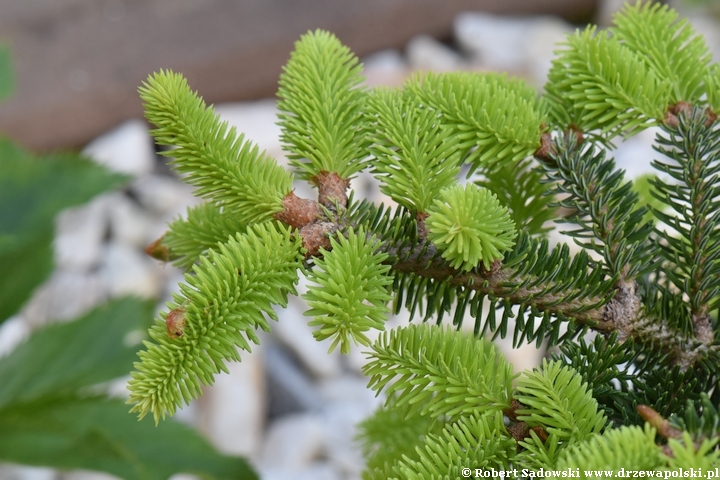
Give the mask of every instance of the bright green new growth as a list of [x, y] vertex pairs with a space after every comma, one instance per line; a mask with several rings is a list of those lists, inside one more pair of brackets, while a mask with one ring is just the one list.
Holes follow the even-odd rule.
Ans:
[[655, 124], [664, 117], [665, 110], [671, 98], [670, 84], [657, 76], [639, 54], [622, 44], [617, 37], [611, 37], [605, 32], [597, 32], [595, 27], [588, 27], [585, 31], [568, 36], [548, 75], [546, 90], [553, 120], [563, 127], [572, 124], [584, 132], [598, 131], [600, 135], [611, 137], [620, 133], [629, 135]]
[[150, 131], [158, 144], [178, 147], [162, 153], [173, 158], [173, 166], [180, 173], [186, 175], [185, 180], [197, 188], [196, 194], [206, 198], [225, 209], [226, 213], [238, 215], [248, 224], [270, 220], [273, 214], [282, 210], [282, 198], [292, 190], [292, 176], [249, 141], [244, 141], [244, 135], [237, 136], [235, 127], [229, 128], [227, 122], [221, 122], [212, 108], [206, 108], [204, 101], [191, 91], [186, 81], [181, 75], [168, 71], [162, 71], [151, 76], [139, 91], [144, 104], [147, 119], [157, 127]]
[[508, 213], [507, 207], [502, 206], [495, 195], [488, 190], [471, 184], [450, 187], [440, 191], [440, 196], [428, 211], [429, 215], [426, 221], [429, 232], [428, 237], [442, 250], [442, 257], [448, 261], [453, 268], [469, 271], [482, 262], [486, 270], [490, 269], [491, 262], [502, 258], [504, 253], [510, 250], [517, 234], [514, 223]]
[[[181, 294], [177, 294], [150, 331], [151, 341], [144, 342], [146, 350], [139, 352], [140, 362], [136, 362], [129, 385], [130, 395], [129, 403], [135, 403], [131, 411], [138, 412], [141, 418], [151, 412], [157, 422], [167, 414], [174, 414], [177, 407], [198, 397], [201, 392], [201, 384], [208, 385], [213, 384], [213, 376], [221, 371], [227, 372], [224, 361], [240, 361], [237, 347], [250, 352], [250, 341], [258, 345], [257, 328], [268, 331], [269, 327], [265, 315], [277, 321], [272, 305], [287, 306], [287, 293], [294, 293], [300, 261], [300, 239], [292, 237], [290, 230], [268, 223], [263, 223], [249, 228], [246, 234], [238, 234], [200, 259], [200, 264], [192, 267], [194, 275], [186, 274], [186, 283], [181, 285]], [[165, 324], [170, 313], [185, 322], [178, 333], [170, 334], [171, 326]]]
[[445, 135], [441, 127], [440, 118], [436, 110], [423, 107], [417, 100], [396, 90], [377, 89], [369, 100], [368, 123], [376, 130], [370, 150], [375, 159], [373, 164], [375, 176], [382, 182], [381, 190], [388, 195], [399, 204], [412, 211], [425, 212], [442, 189], [454, 184], [460, 169], [459, 154], [455, 143], [445, 141]]
[[369, 356], [370, 362], [363, 367], [363, 373], [370, 378], [368, 387], [379, 392], [383, 389], [387, 396], [386, 405], [393, 408], [409, 406], [408, 415], [418, 412], [432, 417], [466, 415], [504, 409], [510, 407], [510, 392], [513, 375], [512, 368], [489, 342], [450, 329], [423, 324], [404, 327], [383, 334], [373, 345]]
[[[372, 389], [387, 396], [385, 407], [365, 423], [361, 437], [369, 460], [364, 479], [457, 478], [464, 466], [510, 468], [594, 468], [657, 469], [718, 464], [718, 412], [720, 273], [720, 131], [716, 114], [720, 103], [720, 69], [708, 63], [705, 44], [668, 8], [637, 4], [616, 17], [617, 27], [610, 33], [590, 28], [569, 36], [553, 66], [543, 97], [522, 82], [495, 74], [462, 73], [415, 76], [401, 89], [361, 90], [357, 59], [331, 35], [320, 31], [303, 36], [282, 78], [280, 108], [283, 140], [303, 178], [318, 185], [318, 201], [294, 197], [287, 182], [255, 181], [261, 158], [250, 161], [228, 147], [226, 127], [208, 119], [200, 133], [193, 131], [199, 117], [211, 117], [200, 100], [170, 73], [143, 90], [160, 141], [180, 144], [178, 166], [211, 202], [176, 221], [157, 251], [185, 266], [198, 262], [179, 296], [153, 330], [131, 384], [136, 411], [161, 416], [188, 401], [240, 348], [248, 348], [255, 328], [266, 328], [271, 302], [283, 306], [300, 269], [311, 282], [307, 295], [315, 337], [346, 353], [353, 343], [367, 345], [369, 328], [383, 329], [390, 296], [396, 313], [405, 308], [439, 324], [447, 313], [453, 326], [414, 325], [382, 334], [372, 346], [365, 370]], [[614, 134], [628, 136], [653, 124], [662, 128], [656, 139], [656, 169], [674, 180], [628, 181], [606, 152]], [[510, 335], [514, 344], [560, 345], [563, 354], [515, 380], [511, 367], [483, 337]], [[346, 192], [346, 180], [367, 165], [399, 207], [377, 206]], [[543, 233], [558, 215], [581, 251], [575, 254], [565, 242], [551, 248]], [[468, 185], [457, 185], [461, 164], [470, 166]], [[474, 335], [460, 331], [467, 319], [474, 322]], [[258, 185], [275, 189], [260, 199]], [[598, 335], [590, 345], [584, 340], [590, 329]], [[673, 228], [662, 230], [650, 216]]]
[[341, 353], [349, 353], [351, 340], [356, 345], [370, 345], [370, 341], [364, 333], [372, 328], [383, 331], [389, 312], [387, 302], [392, 298], [388, 293], [388, 288], [392, 283], [392, 277], [387, 274], [391, 267], [381, 263], [388, 258], [387, 254], [375, 253], [380, 243], [373, 237], [368, 237], [363, 228], [358, 229], [357, 235], [351, 227], [346, 236], [331, 237], [332, 250], [321, 250], [323, 257], [315, 259], [315, 267], [307, 273], [309, 281], [315, 283], [310, 285], [307, 293], [303, 295], [310, 308], [304, 315], [315, 317], [308, 325], [319, 328], [312, 333], [318, 341], [333, 338], [329, 351], [331, 353], [339, 344]]
[[710, 471], [720, 463], [720, 450], [717, 446], [720, 439], [716, 437], [711, 439], [703, 438], [699, 446], [688, 432], [683, 432], [682, 439], [669, 439], [668, 444], [672, 453], [668, 466], [672, 469], [691, 469], [689, 468], [702, 469], [706, 472]]
[[394, 465], [393, 471], [396, 475], [391, 474], [386, 478], [407, 480], [448, 479], [464, 478], [463, 471], [469, 464], [476, 468], [503, 470], [515, 453], [516, 445], [513, 439], [504, 431], [503, 416], [499, 410], [482, 414], [466, 415], [456, 422], [447, 424], [441, 434], [428, 433], [421, 446], [417, 446], [418, 459], [403, 458]]
[[527, 463], [535, 468], [554, 463], [564, 447], [583, 441], [605, 428], [607, 421], [597, 402], [592, 396], [587, 385], [576, 371], [559, 361], [550, 362], [544, 361], [542, 366], [520, 377], [516, 384], [514, 398], [522, 404], [523, 408], [517, 411], [517, 419], [526, 422], [529, 427], [542, 426], [549, 435], [549, 440], [543, 441], [535, 435], [519, 443], [526, 449]]
[[471, 169], [519, 161], [535, 152], [540, 146], [539, 141], [545, 120], [536, 91], [520, 80], [508, 78], [504, 75], [492, 73], [481, 74], [465, 72], [455, 72], [446, 74], [429, 73], [423, 76], [417, 75], [406, 82], [405, 90], [411, 93], [422, 103], [440, 112], [445, 136], [452, 139], [452, 143], [457, 145], [465, 162], [471, 165]]
[[230, 236], [246, 231], [247, 225], [236, 215], [226, 214], [213, 203], [205, 203], [197, 206], [188, 208], [186, 218], [178, 218], [168, 225], [168, 231], [161, 241], [169, 248], [171, 258], [176, 266], [183, 268], [190, 268], [208, 249], [217, 247], [218, 243], [226, 242]]
[[614, 17], [615, 28], [609, 30], [617, 37], [621, 43], [640, 55], [657, 77], [668, 81], [671, 86], [670, 103], [682, 101], [695, 103], [700, 100], [705, 90], [703, 83], [708, 72], [708, 65], [711, 59], [711, 55], [703, 37], [695, 34], [687, 19], [678, 20], [678, 14], [666, 5], [649, 2], [638, 3], [634, 6], [628, 5]]
[[335, 172], [345, 180], [364, 168], [365, 143], [361, 134], [363, 111], [367, 93], [360, 87], [362, 66], [355, 55], [332, 34], [320, 29], [302, 36], [296, 44], [295, 49], [280, 78], [278, 94], [279, 123], [282, 129], [281, 139], [293, 165], [298, 169], [303, 178], [310, 179], [322, 171]]
[[708, 70], [710, 70], [705, 79], [706, 85], [707, 101], [713, 111], [717, 112], [720, 111], [720, 65], [716, 64]]
[[583, 442], [572, 446], [561, 453], [556, 465], [556, 469], [581, 468], [581, 478], [585, 478], [583, 470], [600, 469], [614, 470], [616, 472], [623, 468], [627, 471], [631, 465], [633, 470], [655, 470], [664, 465], [665, 461], [659, 448], [655, 443], [656, 431], [646, 425], [644, 429], [637, 426], [633, 426], [607, 430], [604, 434], [597, 434]]

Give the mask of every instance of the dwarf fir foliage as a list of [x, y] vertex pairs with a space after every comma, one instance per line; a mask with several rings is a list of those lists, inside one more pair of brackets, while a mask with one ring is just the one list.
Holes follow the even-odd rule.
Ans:
[[[172, 223], [167, 234], [147, 249], [154, 257], [188, 268], [184, 285], [153, 326], [130, 383], [132, 411], [160, 419], [198, 396], [219, 370], [258, 340], [256, 329], [269, 330], [275, 304], [283, 308], [301, 274], [308, 280], [307, 313], [316, 338], [345, 353], [359, 345], [367, 347], [369, 387], [386, 398], [385, 406], [361, 425], [358, 439], [367, 458], [366, 479], [455, 479], [463, 468], [653, 470], [719, 466], [720, 387], [720, 183], [720, 67], [712, 63], [705, 41], [670, 8], [648, 2], [625, 7], [607, 32], [591, 26], [569, 35], [560, 46], [542, 96], [521, 80], [494, 73], [417, 74], [396, 90], [363, 88], [359, 60], [330, 33], [315, 31], [301, 37], [279, 81], [279, 120], [292, 174], [218, 119], [178, 74], [165, 71], [152, 75], [140, 91], [158, 143], [172, 146], [173, 165], [206, 201]], [[612, 139], [631, 135], [656, 126], [655, 174], [634, 183], [612, 161]], [[488, 339], [510, 336], [515, 345], [557, 346], [554, 357], [531, 371], [516, 373]], [[373, 175], [393, 204], [378, 206], [347, 191], [363, 169]], [[387, 315], [405, 308], [426, 322], [383, 332]], [[318, 200], [298, 198], [292, 191], [293, 173], [317, 186]], [[553, 245], [544, 235], [559, 223], [575, 245]]]

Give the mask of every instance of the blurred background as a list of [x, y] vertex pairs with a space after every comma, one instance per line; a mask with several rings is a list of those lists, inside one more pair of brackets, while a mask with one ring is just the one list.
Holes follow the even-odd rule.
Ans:
[[[0, 356], [6, 356], [35, 330], [53, 322], [72, 319], [113, 298], [132, 295], [155, 301], [160, 310], [182, 280], [183, 271], [148, 258], [143, 248], [163, 234], [167, 224], [196, 202], [191, 188], [180, 182], [156, 151], [145, 124], [136, 88], [153, 72], [165, 67], [182, 73], [206, 101], [216, 105], [218, 113], [280, 162], [285, 162], [279, 139], [274, 97], [279, 74], [300, 34], [317, 27], [333, 32], [363, 60], [367, 85], [400, 85], [413, 71], [486, 70], [507, 71], [541, 90], [556, 44], [568, 33], [591, 22], [606, 26], [624, 2], [616, 0], [340, 0], [0, 0], [0, 43], [10, 47], [15, 87], [13, 95], [0, 105], [0, 133], [35, 153], [74, 150], [131, 179], [121, 188], [101, 194], [88, 203], [62, 212], [56, 219], [54, 244], [55, 270], [18, 313], [0, 325]], [[255, 350], [239, 363], [229, 365], [230, 374], [219, 375], [204, 396], [179, 413], [177, 418], [199, 430], [220, 452], [248, 457], [263, 479], [358, 479], [363, 468], [362, 456], [354, 440], [354, 426], [382, 402], [369, 391], [360, 370], [365, 362], [361, 347], [348, 356], [326, 353], [329, 344], [314, 341], [300, 299], [295, 299]], [[704, 35], [717, 61], [720, 55], [717, 1], [672, 3]], [[65, 471], [0, 463], [0, 479], [35, 480], [97, 480], [118, 478], [86, 471]], [[616, 151], [617, 162], [633, 176], [646, 172], [649, 159], [652, 131], [631, 138]], [[545, 353], [532, 346], [513, 351], [507, 342], [498, 342], [519, 371], [536, 365]], [[385, 201], [371, 178], [362, 174], [352, 187], [380, 202]], [[123, 398], [127, 377], [112, 383], [110, 393]], [[299, 196], [315, 196], [306, 186], [297, 184]], [[407, 323], [407, 316], [398, 315], [389, 326]]]

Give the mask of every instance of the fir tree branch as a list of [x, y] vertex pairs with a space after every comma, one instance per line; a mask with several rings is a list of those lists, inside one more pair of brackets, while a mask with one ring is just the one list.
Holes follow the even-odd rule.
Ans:
[[[405, 247], [399, 250], [392, 247], [386, 250], [392, 257], [402, 259], [392, 264], [393, 271], [404, 273], [411, 273], [420, 277], [444, 280], [452, 285], [461, 286], [489, 295], [510, 300], [511, 304], [532, 306], [542, 311], [547, 311], [555, 315], [562, 315], [601, 332], [609, 332], [614, 330], [612, 322], [606, 318], [607, 308], [603, 306], [608, 299], [592, 296], [564, 300], [575, 296], [575, 288], [571, 291], [555, 291], [552, 284], [534, 285], [533, 279], [520, 275], [521, 269], [516, 267], [504, 267], [500, 261], [494, 262], [489, 270], [480, 267], [468, 272], [462, 272], [452, 267], [442, 259], [435, 245], [425, 241], [419, 243], [415, 248]], [[524, 278], [527, 286], [517, 287], [523, 282], [519, 279]]]
[[362, 66], [355, 55], [332, 34], [321, 29], [303, 35], [295, 45], [295, 49], [280, 78], [278, 94], [279, 123], [282, 130], [281, 139], [291, 161], [302, 177], [317, 183], [317, 176], [323, 172], [333, 172], [345, 181], [363, 168], [366, 155], [364, 138], [361, 134], [363, 123], [363, 103], [367, 95], [361, 85]]
[[419, 100], [411, 97], [398, 90], [377, 89], [370, 98], [370, 104], [368, 108], [368, 128], [374, 128], [370, 150], [375, 159], [373, 163], [373, 174], [382, 182], [381, 190], [402, 206], [416, 212], [426, 212], [441, 190], [456, 183], [456, 177], [460, 170], [459, 154], [456, 143], [445, 141], [437, 111], [426, 107], [421, 107]]
[[602, 136], [609, 138], [619, 133], [630, 135], [656, 123], [662, 119], [670, 98], [670, 86], [668, 82], [660, 79], [641, 57], [614, 37], [610, 37], [606, 32], [598, 32], [595, 26], [568, 36], [548, 75], [545, 97], [554, 123], [562, 129], [568, 128], [571, 124], [585, 132], [597, 131]]
[[676, 215], [669, 215], [657, 210], [652, 213], [680, 234], [679, 238], [664, 230], [657, 232], [663, 240], [662, 251], [668, 263], [676, 265], [675, 269], [667, 269], [668, 279], [681, 291], [688, 295], [694, 335], [702, 344], [709, 345], [715, 340], [709, 313], [720, 306], [718, 295], [720, 291], [720, 186], [716, 185], [720, 173], [720, 129], [710, 124], [703, 110], [696, 108], [679, 112], [677, 126], [667, 125], [663, 126], [664, 134], [658, 136], [656, 149], [668, 157], [672, 162], [654, 160], [653, 166], [678, 180], [680, 184], [670, 185], [657, 178], [654, 183], [658, 197], [675, 211]]
[[656, 264], [657, 249], [648, 241], [653, 227], [652, 221], [642, 221], [648, 212], [646, 206], [637, 206], [638, 195], [632, 189], [632, 183], [625, 182], [623, 172], [615, 169], [614, 161], [605, 158], [605, 152], [588, 143], [580, 146], [575, 135], [569, 135], [554, 142], [550, 153], [540, 158], [554, 186], [555, 192], [565, 198], [557, 204], [572, 212], [564, 221], [578, 225], [579, 229], [565, 233], [575, 238], [576, 243], [602, 256], [604, 260], [603, 267], [609, 277], [618, 276], [618, 285], [629, 285], [638, 277], [652, 270]]
[[686, 19], [678, 20], [678, 13], [666, 5], [649, 2], [639, 2], [635, 5], [628, 5], [614, 17], [615, 27], [609, 29], [623, 44], [641, 56], [660, 79], [667, 80], [671, 87], [670, 103], [676, 103], [682, 101], [694, 103], [700, 99], [704, 92], [703, 84], [711, 58], [711, 54], [703, 37], [697, 34]]
[[541, 132], [544, 128], [545, 114], [539, 101], [537, 91], [520, 80], [509, 78], [505, 74], [489, 73], [453, 72], [454, 73], [416, 75], [407, 81], [404, 89], [424, 104], [441, 113], [441, 119], [446, 135], [452, 138], [462, 154], [462, 159], [471, 166], [471, 172], [480, 167], [496, 164], [517, 163], [537, 149]]
[[168, 413], [172, 415], [184, 403], [188, 403], [201, 394], [201, 384], [212, 385], [214, 374], [227, 370], [225, 360], [240, 361], [238, 348], [250, 351], [250, 342], [259, 343], [255, 329], [269, 330], [269, 326], [265, 315], [277, 319], [271, 304], [286, 306], [288, 293], [295, 293], [294, 286], [300, 266], [299, 239], [292, 237], [289, 229], [266, 222], [249, 228], [247, 233], [231, 237], [215, 250], [210, 250], [193, 269], [195, 276], [186, 275], [186, 283], [181, 285], [181, 294], [177, 294], [150, 331], [151, 341], [144, 342], [146, 349], [139, 352], [140, 362], [136, 362], [128, 387], [131, 393], [129, 403], [135, 403], [131, 411], [139, 413], [141, 418], [152, 412], [156, 423]]
[[228, 212], [239, 215], [250, 224], [271, 219], [273, 214], [282, 211], [282, 198], [291, 191], [292, 176], [251, 142], [245, 140], [244, 135], [236, 135], [236, 128], [228, 128], [227, 122], [221, 122], [212, 108], [206, 107], [205, 102], [193, 92], [182, 75], [169, 71], [161, 71], [149, 77], [139, 90], [140, 95], [143, 100], [147, 119], [156, 126], [151, 132], [158, 144], [177, 147], [162, 153], [174, 158], [172, 165], [179, 173], [184, 174], [187, 182], [197, 187], [196, 194], [224, 207]]

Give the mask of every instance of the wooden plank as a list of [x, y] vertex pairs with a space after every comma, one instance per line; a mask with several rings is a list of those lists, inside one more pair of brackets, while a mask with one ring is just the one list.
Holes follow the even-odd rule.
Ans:
[[389, 47], [402, 48], [414, 34], [427, 33], [440, 38], [449, 38], [453, 19], [460, 11], [473, 10], [510, 14], [557, 13], [572, 17], [586, 17], [594, 8], [595, 0], [526, 0], [522, 2], [499, 0], [106, 0], [35, 0], [31, 2], [0, 0], [0, 42], [9, 42], [13, 51], [17, 86], [13, 97], [0, 106], [0, 131], [32, 149], [45, 150], [82, 145], [97, 135], [128, 118], [141, 116], [141, 106], [135, 90], [148, 74], [161, 68], [171, 68], [185, 74], [193, 86], [211, 103], [252, 99], [274, 95], [278, 76], [297, 38], [309, 29], [322, 28], [332, 31], [360, 56]]

